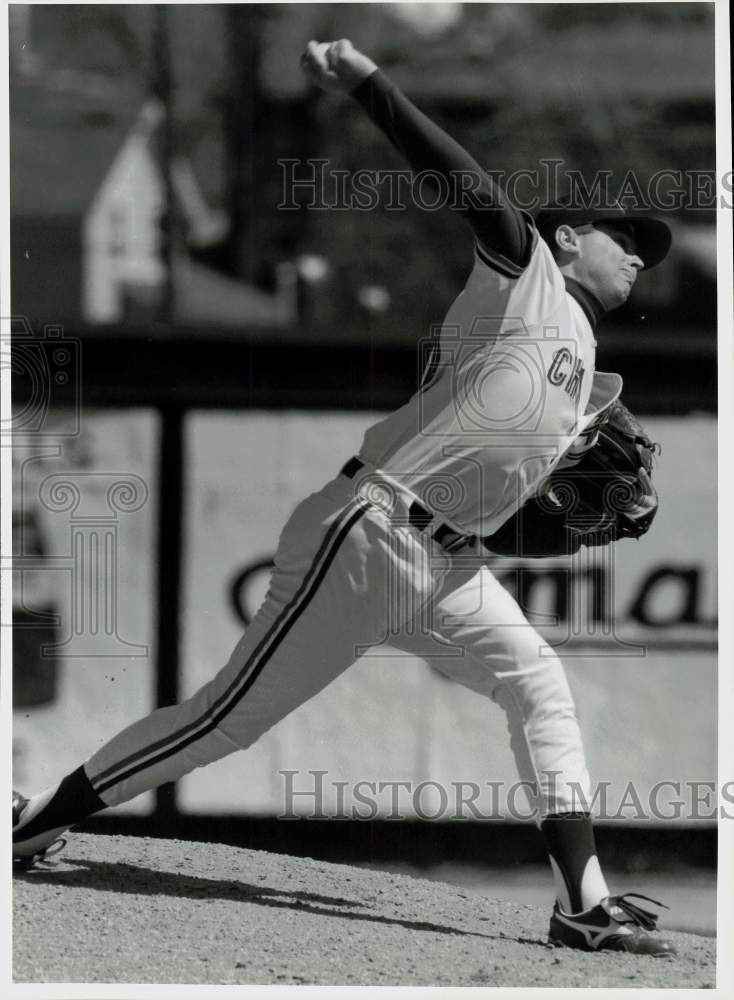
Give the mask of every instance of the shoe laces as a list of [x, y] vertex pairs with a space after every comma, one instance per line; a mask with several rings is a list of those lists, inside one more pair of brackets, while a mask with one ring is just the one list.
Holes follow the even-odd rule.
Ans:
[[629, 920], [620, 922], [633, 923], [645, 930], [656, 930], [658, 915], [628, 900], [632, 897], [645, 900], [665, 909], [670, 909], [666, 905], [647, 896], [637, 893], [626, 893], [616, 896], [609, 896], [609, 903], [610, 910], [617, 908], [629, 917]]

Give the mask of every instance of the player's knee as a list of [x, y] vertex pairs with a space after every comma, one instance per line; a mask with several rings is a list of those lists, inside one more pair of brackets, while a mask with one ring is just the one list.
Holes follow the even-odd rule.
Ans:
[[538, 717], [575, 718], [576, 711], [574, 702], [564, 669], [558, 657], [553, 654], [546, 656], [538, 655], [537, 648], [532, 642], [525, 651], [525, 655], [517, 655], [513, 669], [500, 673], [499, 682], [492, 693], [492, 699], [506, 709], [513, 708], [521, 714], [525, 720]]

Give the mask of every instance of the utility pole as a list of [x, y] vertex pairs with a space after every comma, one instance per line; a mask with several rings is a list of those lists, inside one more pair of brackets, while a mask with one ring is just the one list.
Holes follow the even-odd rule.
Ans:
[[228, 270], [240, 277], [252, 282], [256, 269], [256, 224], [257, 202], [255, 194], [255, 152], [257, 141], [258, 65], [262, 14], [256, 5], [233, 5], [224, 7], [230, 47], [230, 89], [228, 100], [225, 140], [227, 145], [228, 177], [228, 205], [231, 221], [231, 229], [227, 257]]
[[[156, 564], [157, 568], [156, 594], [157, 650], [156, 707], [172, 705], [179, 700], [180, 665], [179, 661], [183, 526], [183, 410], [177, 403], [168, 403], [160, 407], [160, 436], [158, 470], [159, 493]], [[164, 287], [158, 318], [169, 334], [175, 321], [175, 290], [174, 257], [175, 213], [172, 171], [173, 139], [173, 90], [170, 63], [169, 18], [176, 8], [156, 5], [153, 10], [153, 58], [152, 89], [162, 108], [163, 114], [157, 146], [157, 155], [164, 182], [164, 200], [160, 223], [161, 251], [164, 267]], [[155, 792], [157, 818], [169, 820], [177, 814], [175, 783], [169, 782], [159, 787]]]
[[156, 4], [153, 8], [152, 56], [153, 62], [151, 88], [162, 109], [162, 121], [156, 145], [157, 157], [163, 180], [163, 208], [160, 219], [161, 254], [164, 269], [164, 286], [158, 312], [158, 320], [165, 325], [171, 325], [175, 317], [175, 290], [174, 257], [175, 211], [172, 169], [173, 145], [173, 90], [170, 61], [169, 16], [175, 8]]

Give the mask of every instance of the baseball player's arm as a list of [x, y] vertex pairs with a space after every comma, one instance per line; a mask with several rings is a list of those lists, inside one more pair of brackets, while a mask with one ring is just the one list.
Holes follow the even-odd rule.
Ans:
[[416, 171], [430, 171], [446, 179], [451, 194], [450, 207], [469, 221], [482, 249], [505, 266], [509, 265], [520, 273], [528, 262], [533, 246], [533, 232], [526, 217], [511, 204], [502, 190], [487, 174], [467, 151], [420, 111], [368, 57], [354, 49], [346, 39], [330, 43], [310, 42], [302, 58], [302, 65], [312, 81], [323, 89], [351, 94]]

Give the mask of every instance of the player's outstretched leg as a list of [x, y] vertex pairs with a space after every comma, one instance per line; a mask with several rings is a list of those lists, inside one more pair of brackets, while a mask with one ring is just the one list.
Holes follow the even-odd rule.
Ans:
[[474, 691], [492, 699], [505, 710], [516, 766], [546, 843], [557, 895], [549, 932], [552, 943], [587, 950], [613, 949], [658, 956], [675, 955], [673, 944], [652, 934], [657, 917], [630, 901], [630, 895], [611, 896], [597, 857], [591, 818], [583, 806], [591, 801], [590, 785], [575, 708], [562, 664], [531, 626], [512, 597], [484, 565], [479, 571], [455, 569], [444, 579], [441, 595], [431, 608], [425, 608], [421, 627], [391, 639], [392, 644], [412, 652], [421, 633], [434, 633], [436, 650], [447, 643], [464, 651], [462, 656], [437, 657], [429, 662], [435, 669]]
[[[354, 494], [352, 482], [343, 475], [298, 506], [282, 533], [267, 597], [223, 669], [184, 703], [159, 709], [118, 733], [83, 765], [55, 787], [29, 799], [14, 799], [14, 858], [27, 859], [42, 855], [64, 830], [102, 808], [119, 804], [252, 744], [270, 728], [325, 687], [356, 660], [364, 649], [384, 640], [389, 631], [412, 616], [434, 586], [424, 540], [411, 530], [394, 531], [388, 514]], [[400, 588], [393, 585], [397, 578], [405, 582]]]

